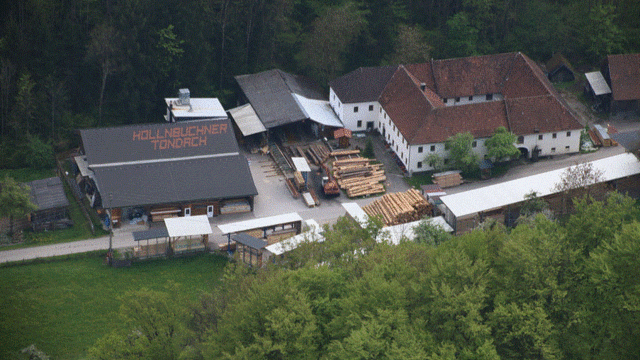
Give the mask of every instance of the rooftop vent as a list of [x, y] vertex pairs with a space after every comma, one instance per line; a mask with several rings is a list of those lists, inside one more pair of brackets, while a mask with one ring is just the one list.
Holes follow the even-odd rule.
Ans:
[[190, 93], [189, 89], [185, 88], [183, 89], [179, 89], [178, 94], [178, 98], [177, 105], [190, 105]]

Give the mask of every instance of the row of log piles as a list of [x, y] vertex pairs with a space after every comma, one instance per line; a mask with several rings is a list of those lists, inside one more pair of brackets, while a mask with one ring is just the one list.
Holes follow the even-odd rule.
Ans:
[[383, 183], [386, 179], [385, 173], [381, 164], [373, 164], [371, 159], [362, 158], [358, 156], [360, 150], [351, 150], [347, 151], [332, 152], [330, 156], [336, 157], [343, 157], [343, 159], [333, 161], [334, 176], [337, 181], [340, 188], [346, 191], [348, 197], [356, 197], [370, 195], [380, 193], [385, 191]]
[[406, 223], [419, 220], [431, 211], [431, 206], [423, 196], [416, 189], [411, 189], [406, 192], [400, 193], [392, 193], [384, 195], [379, 199], [363, 207], [363, 210], [370, 216], [380, 216], [383, 222], [388, 226]]

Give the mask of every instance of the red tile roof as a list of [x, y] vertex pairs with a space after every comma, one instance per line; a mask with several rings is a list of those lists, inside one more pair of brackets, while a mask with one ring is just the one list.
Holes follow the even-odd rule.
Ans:
[[[578, 129], [582, 128], [564, 101], [555, 90], [539, 67], [521, 52], [494, 55], [433, 61], [429, 63], [399, 66], [380, 95], [379, 101], [409, 144], [417, 144], [442, 142], [459, 132], [471, 132], [474, 137], [489, 137], [497, 127], [504, 126], [517, 135]], [[441, 98], [461, 97], [485, 94], [502, 94], [504, 100], [452, 106], [445, 106]]]
[[635, 100], [640, 99], [640, 54], [625, 54], [623, 55], [610, 55], [607, 57], [612, 91], [614, 100], [621, 101]]
[[539, 132], [543, 133], [558, 132], [581, 128], [581, 125], [576, 121], [575, 117], [562, 101], [550, 94], [534, 97], [513, 98], [505, 100], [510, 125], [509, 130], [517, 135], [525, 135]]

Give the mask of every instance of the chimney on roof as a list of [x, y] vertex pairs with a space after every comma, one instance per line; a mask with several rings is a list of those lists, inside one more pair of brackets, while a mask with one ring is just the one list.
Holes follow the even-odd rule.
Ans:
[[178, 104], [181, 105], [190, 105], [190, 92], [188, 88], [182, 88], [184, 89], [179, 89], [178, 96]]
[[422, 91], [424, 92], [426, 89], [426, 83], [422, 82], [420, 85], [421, 92]]

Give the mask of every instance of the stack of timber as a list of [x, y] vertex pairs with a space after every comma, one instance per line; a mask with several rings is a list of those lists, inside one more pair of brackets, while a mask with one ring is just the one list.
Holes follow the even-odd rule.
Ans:
[[462, 184], [463, 180], [460, 171], [446, 171], [448, 172], [437, 173], [432, 175], [433, 183], [438, 185], [442, 188], [457, 186]]
[[371, 164], [372, 160], [364, 158], [358, 157], [354, 158], [333, 161], [334, 176], [340, 188], [346, 191], [348, 197], [358, 197], [381, 193], [385, 191], [383, 183], [386, 179], [385, 173], [381, 164]]
[[327, 158], [331, 157], [335, 159], [336, 160], [340, 160], [349, 159], [353, 157], [359, 158], [359, 156], [360, 150], [339, 150], [337, 151], [333, 151], [329, 153]]
[[430, 213], [432, 209], [431, 205], [416, 189], [411, 189], [406, 192], [400, 193], [393, 193], [387, 194], [367, 205], [362, 208], [368, 215], [373, 217], [377, 216], [381, 217], [382, 221], [388, 226], [396, 225], [416, 221], [422, 219], [425, 215]]
[[319, 166], [325, 160], [329, 157], [330, 150], [325, 144], [317, 142], [319, 143], [313, 143], [306, 145], [300, 145], [290, 146], [289, 149], [292, 155], [298, 157], [304, 157], [309, 164], [313, 164]]

